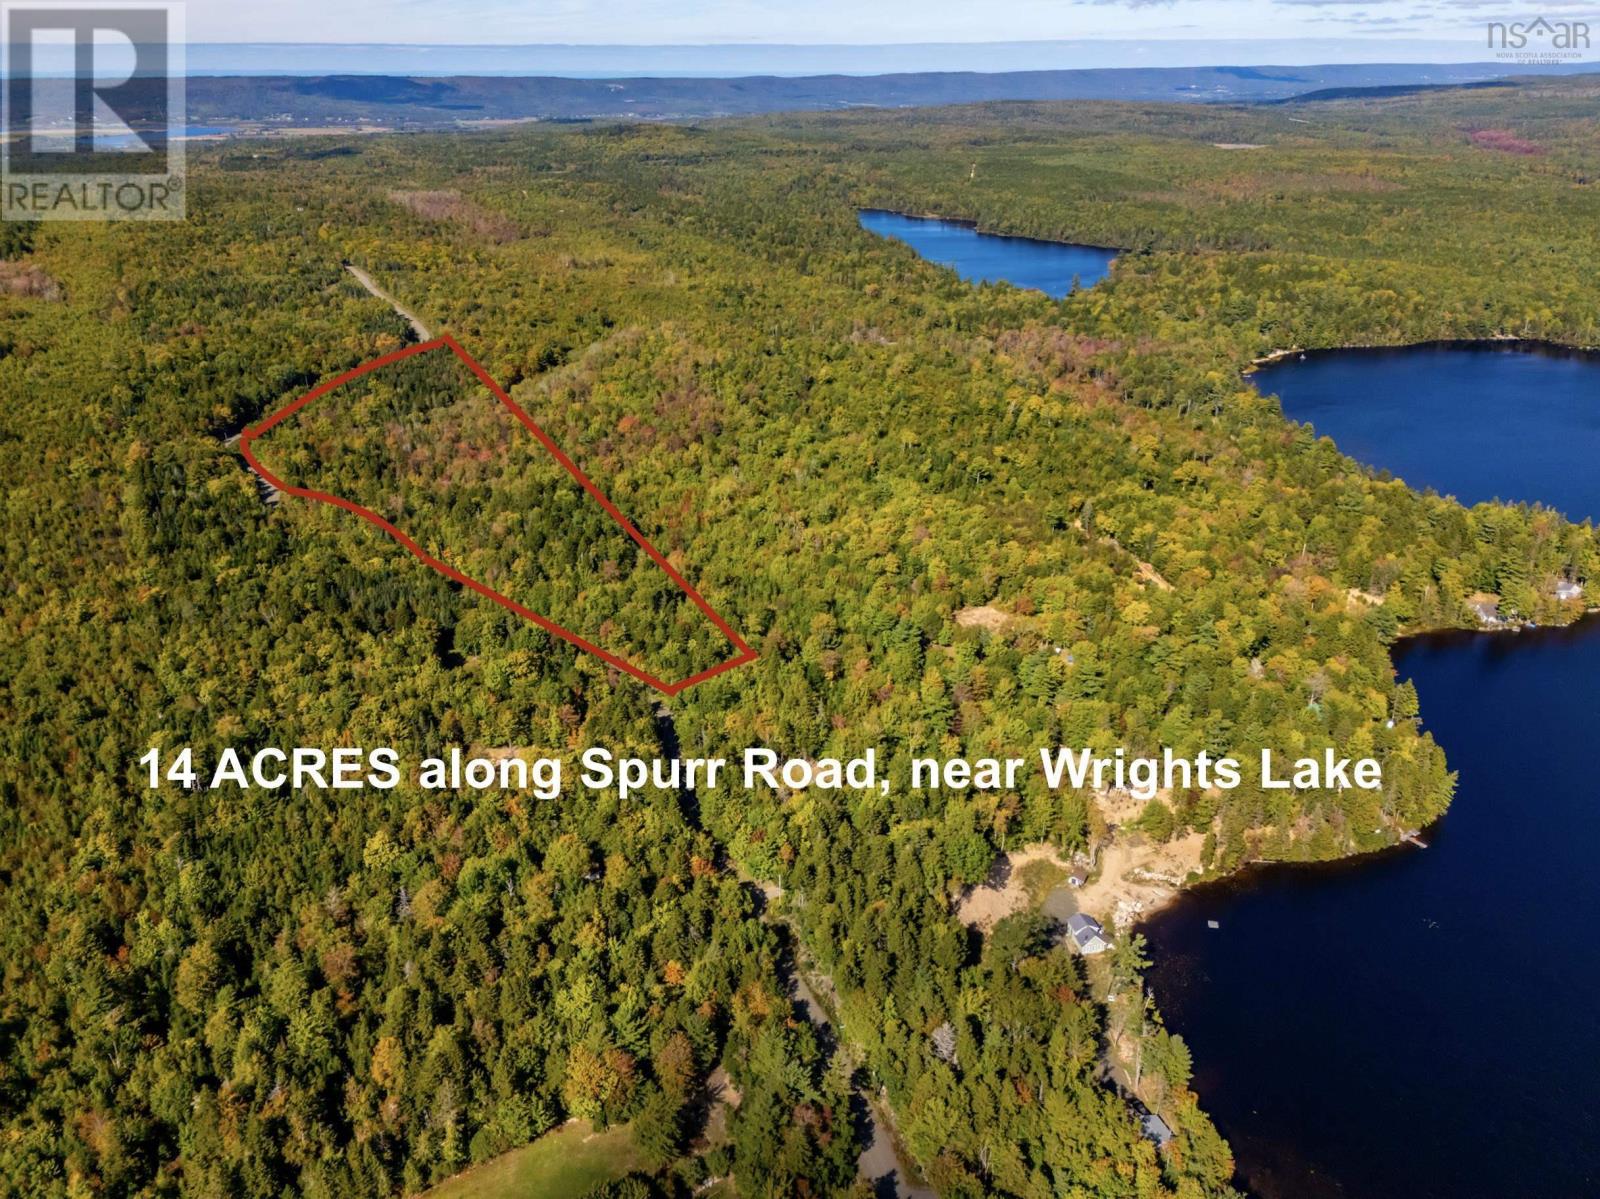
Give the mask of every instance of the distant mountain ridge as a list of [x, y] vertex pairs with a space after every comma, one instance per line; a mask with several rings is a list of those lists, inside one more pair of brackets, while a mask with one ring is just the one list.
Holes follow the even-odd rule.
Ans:
[[[318, 75], [351, 73], [405, 76], [488, 76], [640, 79], [676, 77], [727, 78], [762, 76], [877, 75], [914, 73], [1059, 71], [1108, 67], [1171, 68], [1258, 64], [1479, 63], [1487, 42], [1388, 36], [1375, 40], [1345, 37], [1290, 37], [1240, 38], [1102, 38], [977, 42], [628, 44], [447, 44], [282, 42], [278, 43], [188, 43], [186, 65], [192, 75]], [[463, 35], [471, 36], [471, 22], [463, 22]]]
[[1303, 93], [1277, 100], [1265, 101], [1274, 104], [1289, 104], [1354, 99], [1382, 99], [1413, 95], [1454, 88], [1465, 90], [1512, 88], [1518, 85], [1513, 79], [1492, 79], [1450, 84], [1427, 83], [1325, 88]]
[[753, 76], [729, 78], [654, 77], [581, 79], [564, 77], [343, 75], [201, 76], [189, 79], [189, 116], [202, 122], [265, 121], [309, 125], [364, 122], [391, 127], [421, 128], [453, 126], [463, 122], [527, 119], [684, 119], [803, 110], [836, 110], [857, 107], [909, 107], [994, 101], [1093, 100], [1212, 102], [1279, 101], [1314, 93], [1477, 84], [1513, 75], [1574, 74], [1595, 70], [1596, 64], [1510, 69], [1503, 63], [1467, 63], [1078, 69], [995, 73], [929, 72], [876, 75]]

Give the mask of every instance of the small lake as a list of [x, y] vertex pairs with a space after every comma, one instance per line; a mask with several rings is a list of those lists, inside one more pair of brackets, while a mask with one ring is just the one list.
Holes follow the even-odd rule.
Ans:
[[1260, 391], [1278, 393], [1286, 416], [1331, 437], [1343, 452], [1367, 465], [1386, 470], [1413, 487], [1453, 495], [1468, 505], [1489, 500], [1540, 502], [1578, 520], [1600, 512], [1600, 355], [1524, 343], [1473, 343], [1382, 349], [1318, 352], [1268, 365], [1252, 376]]
[[[95, 137], [95, 148], [101, 151], [113, 151], [139, 148], [145, 144], [140, 136], [140, 130], [128, 133], [98, 132]], [[176, 141], [230, 135], [235, 131], [231, 126], [203, 125], [185, 125], [173, 127], [167, 131], [169, 139]], [[76, 135], [67, 131], [46, 131], [36, 137], [45, 142], [68, 142]]]
[[1039, 290], [1059, 300], [1077, 287], [1090, 287], [1105, 277], [1118, 251], [1114, 249], [983, 233], [967, 222], [909, 216], [870, 208], [858, 213], [861, 226], [877, 235], [905, 242], [924, 259], [954, 269], [962, 279], [972, 283], [1008, 282], [1020, 288]]

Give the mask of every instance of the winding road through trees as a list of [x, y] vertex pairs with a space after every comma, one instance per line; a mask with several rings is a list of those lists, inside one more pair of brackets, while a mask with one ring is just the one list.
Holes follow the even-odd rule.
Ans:
[[369, 293], [389, 304], [395, 312], [408, 322], [420, 341], [430, 341], [434, 335], [416, 314], [407, 308], [396, 298], [385, 290], [363, 269], [346, 261], [345, 268]]
[[[906, 1170], [896, 1146], [896, 1136], [888, 1115], [886, 1103], [858, 1085], [857, 1093], [864, 1109], [868, 1142], [859, 1155], [858, 1164], [859, 1175], [870, 1184], [877, 1199], [937, 1199], [936, 1192], [927, 1186], [914, 1183], [906, 1178]], [[828, 1011], [817, 997], [816, 989], [832, 994], [832, 980], [823, 974], [809, 978], [798, 959], [793, 964], [790, 995], [799, 1004], [812, 1024], [824, 1032], [840, 1047], [847, 1045], [838, 1035]], [[772, 882], [756, 881], [765, 901], [765, 919], [788, 925], [774, 908], [785, 892]]]

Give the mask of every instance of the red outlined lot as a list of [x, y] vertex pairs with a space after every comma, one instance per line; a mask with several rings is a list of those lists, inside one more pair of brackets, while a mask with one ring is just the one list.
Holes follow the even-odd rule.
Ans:
[[[708, 603], [539, 426], [451, 336], [447, 335], [381, 356], [328, 381], [241, 433], [239, 447], [248, 465], [269, 484], [283, 493], [336, 506], [353, 513], [384, 531], [426, 565], [541, 628], [669, 696], [750, 661], [759, 656]], [[342, 386], [391, 364], [439, 349], [448, 349], [605, 511], [728, 640], [738, 655], [676, 682], [666, 682], [428, 554], [413, 539], [372, 510], [334, 494], [287, 484], [264, 467], [253, 452], [251, 443], [300, 410]]]

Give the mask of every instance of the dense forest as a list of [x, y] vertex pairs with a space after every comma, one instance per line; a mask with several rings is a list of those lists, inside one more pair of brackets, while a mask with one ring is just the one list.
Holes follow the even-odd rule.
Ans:
[[[1029, 756], [1042, 744], [1226, 754], [1327, 745], [1384, 761], [1383, 791], [1173, 793], [1151, 835], [1204, 834], [1204, 870], [1371, 850], [1442, 812], [1454, 782], [1387, 650], [1405, 631], [1472, 624], [1475, 593], [1539, 620], [1569, 620], [1553, 582], [1600, 577], [1595, 532], [1536, 506], [1460, 505], [1359, 467], [1256, 391], [1241, 372], [1275, 349], [1505, 335], [1599, 344], [1593, 84], [1577, 82], [1282, 110], [1027, 104], [727, 122], [220, 144], [193, 151], [188, 221], [159, 227], [60, 225], [0, 233], [0, 468], [6, 476], [0, 694], [0, 1186], [17, 1195], [411, 1194], [573, 1119], [633, 1126], [648, 1166], [609, 1194], [675, 1193], [717, 1176], [749, 1196], [848, 1194], [854, 1189], [863, 1095], [882, 1096], [912, 1164], [942, 1196], [1228, 1196], [1230, 1154], [1188, 1090], [1188, 1052], [1151, 1011], [1114, 1034], [1107, 994], [1140, 995], [1137, 939], [1088, 964], [1031, 914], [980, 935], [957, 920], [952, 900], [1005, 850], [1040, 840], [1082, 852], [1103, 832], [1090, 794], [912, 790], [910, 755]], [[670, 699], [456, 586], [354, 516], [265, 493], [230, 439], [318, 382], [414, 339], [410, 326], [343, 269], [349, 261], [458, 340], [573, 457], [761, 656]], [[550, 492], [539, 461], [484, 429], [483, 394], [436, 380], [347, 396], [370, 422], [307, 423], [277, 447], [296, 468], [394, 505], [561, 604], [574, 623], [694, 664], [685, 618], [603, 522]], [[637, 754], [885, 755], [890, 792], [704, 790], [540, 800], [516, 791], [247, 791], [146, 783], [142, 754], [298, 745], [575, 756], [591, 744]], [[1108, 280], [1061, 302], [1005, 286], [975, 288], [857, 226], [864, 205], [964, 216], [996, 229], [1124, 247]], [[1107, 1043], [1134, 1038], [1143, 1058], [1139, 1095], [1176, 1133], [1158, 1150], [1107, 1078]], [[803, 1018], [790, 985], [796, 970], [829, 981], [838, 1043]], [[740, 1095], [722, 1136], [706, 1136], [701, 1092], [720, 1069]], [[570, 556], [582, 575], [550, 580], [549, 562]]]
[[[336, 387], [288, 417], [253, 446], [257, 461], [272, 479], [355, 503], [401, 530], [418, 548], [659, 682], [676, 683], [745, 656], [747, 648], [734, 643], [559, 460], [500, 398], [489, 391], [447, 347], [434, 346]], [[347, 519], [344, 509], [323, 514], [336, 523]]]

